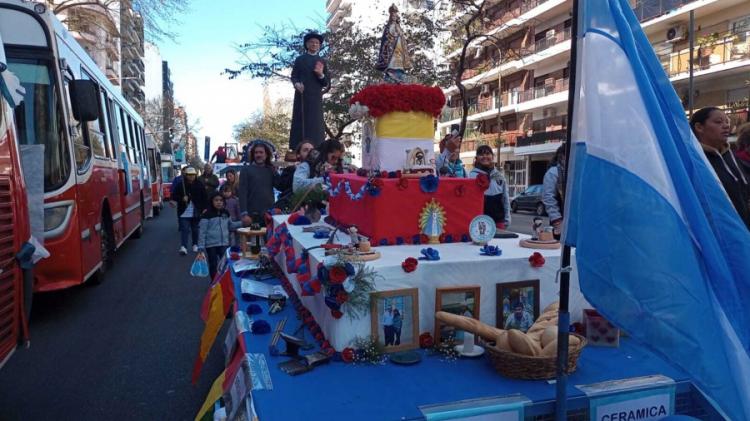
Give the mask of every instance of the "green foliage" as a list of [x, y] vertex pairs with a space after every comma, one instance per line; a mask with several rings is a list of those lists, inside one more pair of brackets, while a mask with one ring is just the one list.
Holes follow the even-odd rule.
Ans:
[[367, 267], [363, 262], [354, 263], [356, 273], [352, 280], [355, 286], [353, 291], [349, 295], [348, 301], [342, 306], [345, 313], [352, 319], [358, 319], [369, 313], [370, 307], [370, 293], [375, 291], [375, 281], [380, 275], [371, 267]]
[[282, 102], [278, 102], [268, 107], [262, 112], [257, 112], [253, 114], [246, 120], [234, 126], [234, 139], [241, 144], [245, 144], [257, 139], [267, 140], [276, 146], [277, 150], [282, 151], [286, 150], [288, 146], [291, 120], [290, 109], [289, 105]]
[[352, 348], [355, 349], [354, 362], [363, 364], [382, 365], [386, 363], [386, 358], [384, 346], [380, 345], [376, 339], [372, 336], [361, 337], [357, 336], [352, 342]]

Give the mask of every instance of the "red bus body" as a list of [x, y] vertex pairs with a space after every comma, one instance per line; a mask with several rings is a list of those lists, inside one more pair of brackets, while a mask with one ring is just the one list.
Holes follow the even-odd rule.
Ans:
[[[0, 0], [0, 29], [5, 45], [9, 68], [19, 75], [26, 90], [25, 102], [15, 108], [16, 122], [20, 145], [44, 145], [44, 246], [52, 256], [41, 261], [34, 269], [34, 291], [51, 291], [78, 285], [98, 274], [95, 280], [100, 281], [116, 250], [131, 236], [140, 236], [145, 218], [152, 213], [152, 195], [142, 119], [56, 18], [40, 4], [13, 0]], [[71, 87], [79, 80], [91, 80], [97, 89], [99, 118], [92, 121], [77, 121], [74, 110], [77, 100]]]
[[149, 167], [149, 173], [151, 184], [151, 190], [152, 216], [158, 216], [163, 208], [162, 187], [161, 160], [161, 155], [152, 135], [146, 135], [146, 148]]
[[[15, 350], [19, 341], [25, 334], [25, 317], [27, 302], [26, 295], [30, 296], [30, 285], [24, 288], [24, 273], [21, 269], [16, 257], [22, 246], [30, 237], [29, 215], [24, 183], [17, 146], [13, 118], [13, 108], [0, 93], [0, 367], [2, 367]], [[0, 66], [4, 66], [4, 54], [0, 54]], [[0, 53], [3, 49], [2, 38], [0, 40]]]

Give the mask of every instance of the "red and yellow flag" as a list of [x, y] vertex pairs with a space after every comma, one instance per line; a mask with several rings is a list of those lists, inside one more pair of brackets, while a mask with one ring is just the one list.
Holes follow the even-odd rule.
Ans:
[[204, 300], [200, 315], [206, 324], [200, 342], [199, 353], [194, 364], [192, 376], [192, 382], [196, 383], [199, 377], [202, 366], [206, 359], [220, 329], [226, 319], [226, 316], [231, 309], [234, 298], [234, 286], [230, 270], [228, 268], [221, 276], [218, 282], [211, 286]]

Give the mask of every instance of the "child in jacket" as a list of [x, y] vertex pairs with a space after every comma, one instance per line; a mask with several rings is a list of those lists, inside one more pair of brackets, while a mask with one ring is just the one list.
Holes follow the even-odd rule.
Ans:
[[243, 216], [240, 221], [232, 221], [229, 213], [226, 209], [226, 203], [223, 195], [217, 192], [211, 195], [209, 202], [209, 208], [202, 214], [199, 224], [199, 230], [198, 249], [207, 259], [209, 270], [209, 274], [212, 280], [215, 278], [219, 261], [232, 241], [230, 234], [238, 228], [244, 225], [249, 226], [251, 222], [249, 216]]

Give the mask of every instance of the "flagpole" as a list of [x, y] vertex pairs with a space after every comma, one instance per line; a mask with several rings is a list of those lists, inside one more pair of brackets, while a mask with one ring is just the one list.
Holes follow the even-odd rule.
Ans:
[[[558, 337], [556, 385], [556, 421], [562, 421], [567, 420], [567, 368], [570, 318], [569, 307], [570, 274], [571, 254], [571, 247], [565, 244], [563, 245], [559, 277], [560, 281], [558, 327]], [[573, 0], [572, 21], [571, 52], [569, 76], [569, 90], [568, 95], [566, 140], [564, 145], [565, 151], [565, 169], [563, 176], [562, 185], [567, 189], [567, 180], [571, 151], [574, 105], [576, 94], [577, 62], [579, 27], [579, 0]]]

